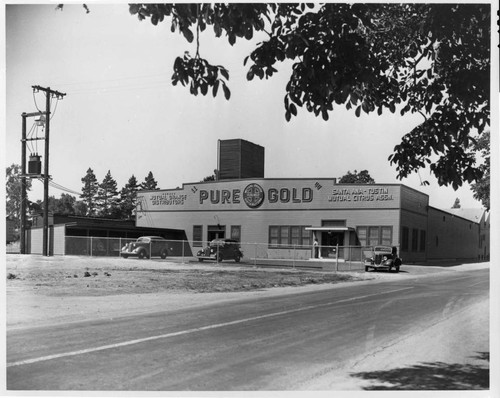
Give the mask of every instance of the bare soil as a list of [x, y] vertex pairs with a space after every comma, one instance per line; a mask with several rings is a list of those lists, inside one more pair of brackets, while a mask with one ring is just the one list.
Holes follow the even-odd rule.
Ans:
[[197, 262], [185, 263], [157, 259], [147, 260], [95, 257], [66, 256], [62, 257], [47, 257], [32, 255], [9, 254], [6, 258], [6, 324], [9, 329], [44, 325], [62, 322], [74, 322], [89, 319], [123, 316], [156, 311], [173, 310], [207, 304], [216, 301], [232, 301], [264, 294], [282, 294], [289, 289], [329, 288], [334, 284], [377, 278], [364, 273], [337, 273], [275, 268], [265, 269], [242, 264]]
[[57, 297], [62, 296], [105, 296], [121, 294], [172, 293], [201, 293], [247, 291], [277, 287], [346, 282], [362, 279], [353, 275], [299, 270], [267, 269], [221, 264], [180, 264], [162, 261], [111, 259], [68, 258], [43, 261], [44, 259], [31, 258], [32, 262], [27, 262], [25, 258], [12, 257], [8, 263], [7, 286], [14, 289], [31, 290], [32, 294]]

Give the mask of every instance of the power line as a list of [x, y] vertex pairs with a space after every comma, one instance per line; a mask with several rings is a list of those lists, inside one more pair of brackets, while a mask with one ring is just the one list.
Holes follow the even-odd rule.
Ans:
[[35, 91], [33, 91], [33, 98], [36, 109], [40, 112], [40, 110], [37, 104], [35, 95]]
[[80, 193], [70, 189], [63, 186], [54, 182], [55, 181], [50, 181], [49, 183], [52, 187], [65, 192], [73, 194], [79, 196], [82, 194]]
[[[53, 181], [54, 180], [50, 180], [49, 183], [50, 186], [61, 191], [62, 191], [73, 194], [74, 195], [80, 196], [82, 192], [78, 192]], [[37, 179], [41, 182], [43, 182], [43, 178], [39, 178]]]

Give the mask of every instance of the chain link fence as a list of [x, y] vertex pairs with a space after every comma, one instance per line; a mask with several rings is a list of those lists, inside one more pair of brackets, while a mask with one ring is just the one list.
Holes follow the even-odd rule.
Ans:
[[[190, 262], [192, 261], [239, 262], [246, 264], [263, 266], [268, 265], [325, 269], [339, 271], [364, 269], [364, 258], [371, 256], [372, 246], [321, 246], [315, 247], [308, 245], [285, 245], [262, 243], [235, 242], [230, 244], [222, 240], [210, 243], [206, 241], [187, 241], [169, 240], [153, 241], [139, 244], [136, 239], [95, 237], [65, 237], [65, 255], [122, 257], [155, 258], [168, 258], [174, 261]], [[137, 252], [122, 252], [125, 246], [133, 242]], [[166, 249], [166, 256], [162, 256], [164, 249]], [[144, 256], [139, 254], [143, 248]]]
[[7, 243], [6, 246], [6, 253], [9, 254], [19, 254], [20, 252], [20, 243], [19, 241], [17, 242]]

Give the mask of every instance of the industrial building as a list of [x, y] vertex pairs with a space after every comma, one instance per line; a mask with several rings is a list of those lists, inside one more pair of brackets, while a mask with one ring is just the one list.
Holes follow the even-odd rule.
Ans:
[[165, 228], [184, 231], [194, 251], [214, 238], [232, 238], [241, 242], [243, 250], [252, 253], [251, 244], [261, 244], [259, 257], [272, 258], [289, 258], [292, 249], [294, 258], [306, 260], [311, 257], [311, 248], [315, 237], [321, 245], [321, 258], [339, 257], [336, 247], [387, 245], [398, 247], [400, 255], [406, 263], [419, 263], [454, 260], [472, 261], [489, 257], [488, 241], [483, 241], [485, 213], [477, 221], [455, 212], [430, 207], [428, 195], [401, 184], [338, 184], [336, 178], [264, 178], [264, 148], [243, 140], [228, 140], [218, 142], [218, 177], [216, 181], [185, 183], [181, 188], [138, 192], [136, 227]]

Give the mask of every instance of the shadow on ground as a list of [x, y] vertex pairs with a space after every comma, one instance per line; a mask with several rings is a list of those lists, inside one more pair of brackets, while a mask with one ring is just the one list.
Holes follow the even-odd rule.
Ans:
[[482, 360], [486, 362], [483, 366], [466, 364], [450, 364], [441, 362], [423, 363], [409, 367], [380, 371], [354, 373], [350, 376], [372, 381], [371, 385], [363, 388], [366, 390], [480, 390], [489, 389], [489, 352], [479, 352], [477, 356], [473, 357], [476, 360]]

